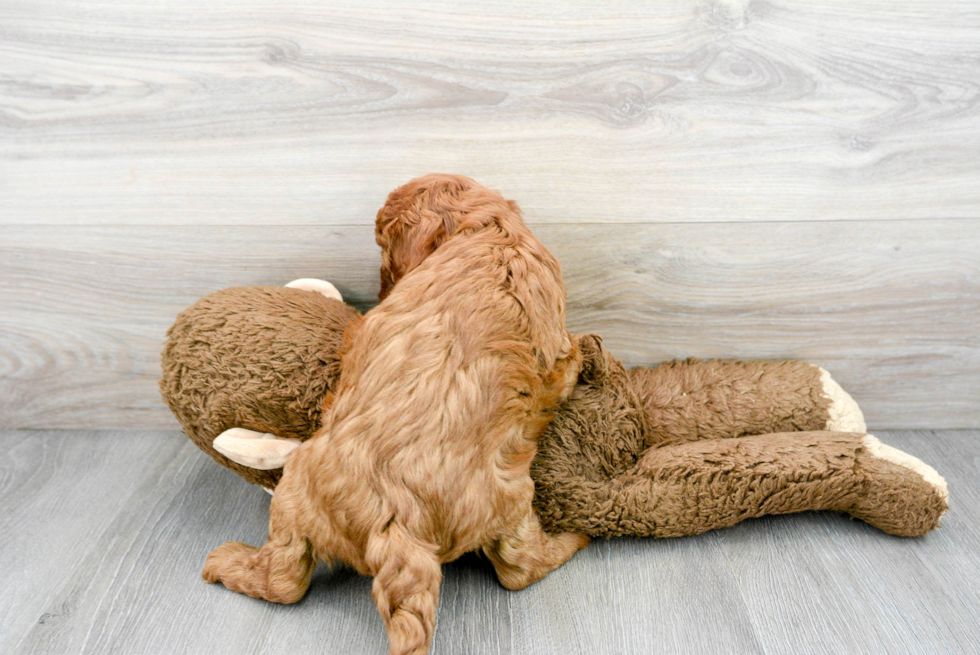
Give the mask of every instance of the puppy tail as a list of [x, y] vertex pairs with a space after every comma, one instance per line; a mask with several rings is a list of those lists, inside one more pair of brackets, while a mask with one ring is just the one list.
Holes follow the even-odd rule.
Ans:
[[383, 532], [369, 538], [365, 560], [374, 577], [372, 594], [388, 631], [390, 655], [427, 654], [434, 630], [442, 575], [435, 547], [421, 542], [395, 523], [391, 523]]

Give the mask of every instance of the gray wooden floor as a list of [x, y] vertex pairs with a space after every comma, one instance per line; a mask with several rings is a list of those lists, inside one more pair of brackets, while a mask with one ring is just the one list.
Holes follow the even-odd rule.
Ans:
[[466, 174], [518, 201], [535, 234], [562, 261], [571, 329], [602, 333], [607, 347], [631, 366], [678, 358], [802, 359], [825, 367], [854, 396], [872, 425], [901, 429], [980, 428], [980, 14], [978, 0], [685, 0], [574, 2], [539, 0], [358, 0], [174, 0], [158, 1], [0, 0], [0, 429], [177, 428], [158, 394], [160, 341], [179, 310], [206, 294], [231, 285], [282, 284], [299, 277], [329, 278], [361, 310], [376, 302], [379, 253], [373, 237], [374, 216], [390, 190], [418, 175], [435, 171]]
[[[940, 530], [914, 541], [891, 537], [841, 515], [827, 513], [765, 518], [697, 537], [671, 540], [598, 541], [542, 582], [522, 592], [505, 592], [486, 563], [473, 556], [447, 566], [433, 653], [640, 653], [931, 652], [974, 653], [980, 651], [980, 482], [980, 431], [919, 432], [878, 432], [883, 441], [923, 458], [948, 478], [953, 505]], [[343, 569], [318, 571], [306, 599], [293, 606], [277, 606], [203, 583], [198, 574], [209, 549], [230, 538], [259, 543], [264, 537], [269, 496], [213, 464], [176, 431], [0, 432], [0, 448], [7, 453], [0, 466], [0, 653], [385, 653], [384, 630], [370, 597], [370, 580]]]

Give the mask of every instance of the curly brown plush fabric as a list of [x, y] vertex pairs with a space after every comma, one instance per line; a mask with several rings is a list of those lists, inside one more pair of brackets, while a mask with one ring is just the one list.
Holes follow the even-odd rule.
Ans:
[[567, 473], [548, 460], [549, 471], [537, 478], [547, 484], [538, 491], [538, 507], [547, 529], [585, 532], [593, 536], [633, 536], [672, 537], [691, 535], [730, 526], [748, 518], [813, 510], [833, 510], [845, 512], [891, 534], [916, 537], [936, 527], [947, 506], [943, 492], [907, 468], [872, 456], [865, 445], [866, 435], [835, 432], [815, 431], [757, 435], [739, 438], [695, 441], [647, 451], [636, 464], [617, 476], [613, 485], [581, 477], [562, 477]]
[[637, 368], [630, 373], [651, 425], [648, 446], [660, 446], [704, 439], [729, 438], [747, 435], [825, 429], [830, 399], [824, 395], [819, 368], [807, 363], [795, 361], [770, 362], [704, 361], [690, 360], [665, 363], [655, 368]]
[[603, 348], [601, 338], [595, 335], [580, 337], [583, 365], [578, 384], [569, 400], [564, 403], [539, 441], [537, 455], [532, 464], [531, 474], [536, 483], [535, 510], [548, 531], [577, 531], [600, 535], [610, 532], [608, 524], [617, 513], [610, 483], [635, 467], [644, 450], [649, 430], [647, 418], [626, 369]]
[[[947, 506], [943, 492], [907, 468], [869, 455], [865, 435], [811, 430], [826, 422], [826, 401], [812, 390], [819, 382], [819, 368], [798, 362], [752, 363], [687, 360], [629, 372], [602, 347], [601, 339], [593, 335], [580, 338], [584, 361], [579, 384], [541, 439], [531, 473], [536, 483], [535, 508], [548, 531], [580, 531], [595, 537], [628, 536], [674, 537], [730, 526], [747, 518], [809, 510], [839, 510], [894, 534], [913, 537], [933, 529]], [[767, 434], [793, 416], [806, 431]]]
[[278, 287], [235, 287], [212, 293], [182, 312], [168, 332], [162, 357], [163, 375], [160, 384], [161, 393], [189, 437], [213, 459], [252, 482], [272, 489], [281, 477], [282, 469], [263, 471], [238, 465], [213, 449], [213, 439], [226, 429], [241, 426], [285, 438], [308, 439], [319, 426], [324, 396], [335, 386], [340, 374], [339, 354], [347, 326], [360, 316], [352, 307], [314, 292]]
[[[650, 369], [626, 370], [593, 335], [579, 338], [584, 360], [578, 384], [540, 439], [530, 473], [535, 482], [535, 509], [544, 527], [553, 532], [576, 531], [595, 536], [682, 536], [731, 525], [749, 517], [809, 510], [839, 510], [892, 534], [916, 537], [934, 528], [947, 507], [945, 489], [912, 468], [872, 455], [867, 435], [813, 430], [827, 422], [826, 401], [812, 390], [820, 369], [804, 363], [672, 362]], [[163, 358], [162, 393], [193, 441], [216, 460], [251, 482], [273, 488], [280, 473], [238, 466], [212, 450], [211, 442], [224, 428], [239, 427], [304, 439], [317, 430], [319, 406], [338, 375], [337, 355], [344, 327], [358, 315], [353, 309], [308, 291], [251, 287], [214, 293], [182, 313], [170, 334]]]

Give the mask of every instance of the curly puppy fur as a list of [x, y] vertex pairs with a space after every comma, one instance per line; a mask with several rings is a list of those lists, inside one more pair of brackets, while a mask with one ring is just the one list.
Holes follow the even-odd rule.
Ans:
[[305, 594], [316, 560], [341, 560], [374, 579], [373, 596], [387, 627], [391, 653], [427, 653], [435, 623], [442, 564], [479, 548], [490, 558], [504, 587], [517, 590], [540, 579], [588, 543], [586, 535], [544, 533], [532, 508], [534, 486], [528, 473], [538, 438], [552, 417], [552, 410], [571, 392], [581, 366], [581, 353], [565, 327], [565, 294], [557, 261], [524, 225], [516, 205], [467, 178], [431, 174], [393, 191], [377, 218], [377, 241], [384, 251], [382, 301], [352, 330], [336, 392], [328, 401], [322, 428], [289, 456], [271, 505], [269, 541], [260, 549], [231, 541], [210, 553], [203, 574], [209, 582], [221, 581], [232, 590], [278, 602], [295, 602]]
[[[776, 421], [791, 407], [816, 407], [805, 384], [795, 396], [786, 391], [802, 378], [797, 371], [786, 377], [787, 388], [778, 390], [771, 379], [748, 384], [748, 372], [781, 375], [788, 363], [758, 363], [742, 368], [738, 362], [690, 362], [628, 372], [603, 346], [599, 336], [580, 336], [583, 365], [578, 385], [541, 437], [530, 473], [536, 484], [535, 508], [545, 531], [586, 533], [593, 537], [630, 536], [677, 537], [727, 527], [751, 517], [815, 510], [843, 511], [895, 536], [919, 536], [935, 528], [948, 506], [948, 489], [939, 474], [919, 460], [881, 444], [869, 434], [814, 430], [803, 421], [780, 433], [745, 435], [734, 426], [755, 426], [767, 406]], [[674, 422], [666, 440], [656, 422], [662, 415], [650, 411], [652, 398], [666, 408], [673, 407], [666, 399], [671, 390], [686, 390], [714, 401], [687, 411], [706, 418], [704, 433], [684, 429], [685, 421]], [[746, 375], [715, 377], [725, 366]], [[637, 385], [637, 378], [659, 382], [660, 389]], [[728, 416], [735, 420], [726, 433], [717, 427]], [[816, 372], [810, 379], [819, 383], [819, 368]], [[721, 384], [731, 378], [738, 384]]]

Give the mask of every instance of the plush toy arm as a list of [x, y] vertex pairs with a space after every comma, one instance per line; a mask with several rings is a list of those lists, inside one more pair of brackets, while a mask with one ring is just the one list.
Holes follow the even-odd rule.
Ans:
[[648, 450], [630, 472], [605, 482], [570, 480], [560, 496], [563, 507], [543, 508], [550, 529], [584, 532], [593, 536], [640, 536], [671, 537], [691, 535], [736, 524], [747, 518], [812, 510], [834, 510], [846, 512], [886, 532], [901, 536], [919, 536], [936, 527], [948, 504], [946, 484], [936, 471], [912, 456], [884, 445], [870, 435], [835, 432], [796, 432], [684, 443]]
[[630, 373], [635, 388], [641, 400], [651, 428], [648, 447], [706, 439], [729, 438], [747, 435], [810, 430], [866, 431], [863, 415], [857, 404], [831, 377], [827, 371], [807, 363], [794, 361], [777, 362], [701, 361], [691, 360], [669, 362], [653, 368], [635, 368]]

